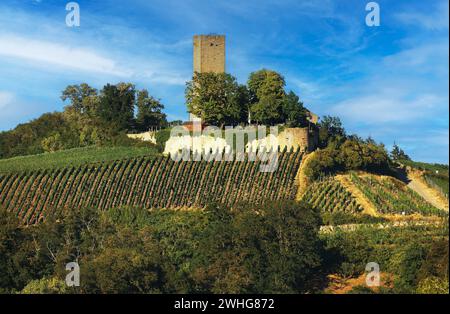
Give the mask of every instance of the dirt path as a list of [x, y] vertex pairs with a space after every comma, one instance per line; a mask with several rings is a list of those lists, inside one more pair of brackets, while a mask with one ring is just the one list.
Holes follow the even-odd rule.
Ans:
[[302, 199], [303, 195], [305, 192], [310, 183], [308, 178], [306, 174], [305, 173], [305, 169], [307, 169], [309, 161], [314, 158], [315, 152], [311, 152], [313, 153], [309, 153], [304, 156], [301, 163], [297, 174], [295, 180], [298, 187], [298, 189], [296, 195], [296, 200], [299, 201]]
[[447, 211], [449, 210], [449, 206], [448, 201], [443, 198], [437, 191], [430, 187], [425, 183], [421, 177], [421, 173], [414, 171], [409, 171], [407, 174], [407, 180], [408, 178], [407, 186], [413, 190], [421, 196], [428, 202], [434, 206], [440, 209]]
[[356, 198], [356, 200], [364, 209], [362, 213], [374, 216], [379, 216], [379, 215], [376, 209], [372, 204], [357, 187], [352, 184], [348, 176], [349, 175], [336, 175], [335, 177], [346, 189], [349, 192]]

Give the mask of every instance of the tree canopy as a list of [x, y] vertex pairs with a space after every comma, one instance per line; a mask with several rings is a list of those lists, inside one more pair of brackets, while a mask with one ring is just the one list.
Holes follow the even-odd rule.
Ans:
[[235, 77], [227, 73], [195, 73], [193, 79], [187, 83], [185, 93], [188, 110], [208, 124], [218, 126], [253, 123], [270, 125], [281, 124], [286, 124], [291, 127], [303, 127], [307, 125], [307, 111], [297, 95], [292, 91], [285, 93], [285, 80], [280, 74], [271, 70], [263, 69], [250, 74], [247, 85], [238, 84]]
[[163, 127], [167, 125], [166, 115], [162, 111], [164, 107], [161, 102], [150, 95], [146, 89], [138, 90], [130, 83], [107, 84], [99, 91], [85, 83], [77, 85], [69, 85], [61, 92], [61, 100], [67, 104], [62, 112], [47, 113], [38, 118], [26, 123], [18, 125], [15, 129], [0, 133], [0, 158], [7, 158], [22, 155], [28, 155], [92, 145], [105, 145], [118, 142], [123, 143], [127, 141], [125, 133], [132, 131], [145, 132], [151, 127]]
[[186, 100], [189, 111], [207, 123], [221, 126], [234, 124], [242, 119], [242, 111], [245, 104], [245, 90], [239, 86], [236, 80], [232, 75], [225, 73], [197, 73], [196, 71], [192, 81], [187, 82], [186, 89]]

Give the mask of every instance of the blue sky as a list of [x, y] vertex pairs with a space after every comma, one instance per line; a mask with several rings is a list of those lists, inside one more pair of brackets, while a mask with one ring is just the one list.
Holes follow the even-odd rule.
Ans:
[[449, 63], [449, 9], [447, 0], [380, 0], [381, 27], [366, 27], [366, 0], [165, 0], [104, 1], [80, 0], [81, 24], [79, 28], [68, 28], [65, 23], [67, 1], [47, 0], [2, 0], [0, 4], [0, 130], [6, 130], [50, 111], [61, 111], [64, 106], [59, 97], [65, 86], [85, 82], [99, 89], [106, 83], [133, 82], [139, 88], [146, 88], [164, 103], [169, 119], [187, 119], [183, 86], [192, 74], [192, 35], [217, 33], [226, 35], [227, 72], [236, 76], [241, 83], [245, 83], [249, 73], [264, 67], [279, 71], [285, 76], [287, 87], [299, 95], [309, 109], [320, 115], [330, 114], [340, 116], [348, 132], [372, 137], [390, 148], [395, 141], [416, 160], [447, 163], [449, 158]]

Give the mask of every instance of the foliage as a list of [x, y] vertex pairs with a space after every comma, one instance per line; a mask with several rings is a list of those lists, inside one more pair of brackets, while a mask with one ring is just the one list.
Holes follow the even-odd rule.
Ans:
[[422, 294], [448, 294], [449, 292], [449, 283], [448, 279], [436, 277], [428, 277], [419, 282], [418, 286], [417, 287], [417, 293]]
[[409, 156], [396, 144], [395, 143], [391, 152], [390, 151], [390, 156], [393, 160], [397, 161], [402, 160], [406, 160], [410, 161], [411, 160]]
[[303, 127], [307, 126], [308, 122], [307, 117], [307, 111], [304, 107], [298, 96], [294, 92], [290, 91], [289, 93], [284, 96], [282, 108], [284, 119], [285, 117], [285, 122], [288, 127]]
[[17, 268], [12, 258], [17, 250], [17, 248], [24, 239], [23, 230], [19, 226], [19, 222], [15, 216], [0, 206], [0, 283], [0, 291], [11, 292], [18, 288], [16, 278], [19, 270]]
[[27, 155], [43, 153], [45, 148], [42, 145], [42, 141], [47, 138], [59, 134], [58, 142], [63, 144], [58, 146], [61, 148], [71, 148], [79, 146], [79, 139], [77, 134], [72, 131], [70, 127], [65, 121], [63, 114], [54, 112], [56, 113], [46, 113], [37, 119], [33, 120], [28, 123], [19, 125], [13, 130], [0, 133], [0, 158], [7, 158], [22, 155]]
[[167, 128], [168, 129], [163, 129], [157, 132], [155, 136], [156, 141], [156, 145], [158, 149], [158, 151], [163, 152], [165, 147], [165, 143], [169, 140], [171, 132], [171, 129]]
[[449, 166], [444, 164], [428, 163], [414, 161], [408, 160], [400, 160], [399, 162], [407, 166], [421, 170], [424, 170], [437, 173], [446, 174], [448, 177]]
[[278, 123], [283, 122], [283, 103], [285, 96], [284, 85], [285, 87], [285, 79], [277, 72], [265, 69], [261, 70], [257, 71], [250, 74], [247, 84], [250, 92], [251, 112], [251, 120], [263, 124], [272, 125]]
[[[322, 234], [321, 237], [325, 244], [326, 252], [326, 264], [329, 272], [336, 272], [340, 275], [354, 277], [363, 274], [365, 270], [365, 265], [369, 262], [379, 263], [381, 272], [394, 274], [393, 289], [384, 292], [397, 293], [415, 293], [423, 280], [428, 281], [426, 278], [436, 277], [448, 281], [448, 256], [448, 250], [437, 250], [438, 247], [448, 246], [448, 219], [444, 225], [432, 225], [424, 226], [414, 225], [403, 227], [381, 229], [369, 226], [361, 227], [353, 231], [338, 230], [333, 233]], [[434, 254], [435, 258], [430, 258], [430, 254]], [[358, 289], [355, 293], [362, 293]]]
[[[5, 291], [27, 293], [137, 293], [252, 292], [256, 293], [273, 292], [305, 292], [310, 288], [309, 283], [321, 263], [317, 213], [303, 204], [283, 201], [258, 206], [258, 211], [250, 204], [241, 204], [232, 209], [216, 204], [209, 205], [206, 210], [193, 212], [160, 210], [146, 211], [140, 208], [124, 208], [117, 210], [100, 211], [88, 209], [68, 210], [36, 226], [20, 229], [7, 224], [1, 219], [0, 232], [16, 228], [23, 237], [6, 252], [1, 245], [2, 255], [13, 261], [9, 267], [2, 269], [2, 287]], [[80, 287], [66, 287], [62, 281], [66, 274], [65, 263], [76, 260], [81, 268]], [[14, 261], [28, 261], [14, 265]], [[12, 281], [19, 277], [21, 281]]]
[[148, 131], [150, 127], [165, 127], [167, 123], [166, 115], [162, 111], [164, 107], [159, 100], [156, 99], [149, 95], [148, 91], [145, 89], [137, 92], [137, 97], [136, 106], [138, 111], [136, 118], [136, 130], [139, 131], [144, 132]]
[[103, 87], [97, 113], [98, 121], [104, 130], [109, 132], [113, 136], [116, 132], [124, 130], [132, 130], [133, 122], [135, 98], [135, 93], [136, 93], [134, 85], [127, 83], [120, 83], [116, 85], [107, 84]]
[[292, 91], [287, 94], [284, 89], [285, 83], [284, 79], [278, 72], [263, 69], [250, 74], [247, 85], [239, 85], [234, 77], [225, 73], [195, 73], [192, 81], [188, 82], [186, 86], [186, 101], [189, 111], [202, 119], [207, 124], [220, 126], [242, 124], [255, 122], [259, 124], [272, 125], [284, 123], [291, 127], [303, 127], [307, 125], [307, 111], [297, 95]]
[[226, 73], [214, 73], [210, 72], [204, 73], [196, 73], [191, 81], [187, 82], [185, 91], [188, 110], [195, 115], [200, 118], [206, 123], [222, 127], [226, 125], [234, 125], [243, 117], [242, 111], [246, 104], [241, 102], [243, 99], [241, 94], [242, 90], [239, 86], [234, 77]]
[[42, 148], [43, 148], [45, 152], [54, 152], [63, 149], [64, 145], [65, 144], [61, 141], [61, 137], [60, 133], [54, 133], [48, 137], [44, 138], [41, 143], [42, 143]]
[[362, 170], [380, 173], [391, 173], [388, 155], [383, 144], [377, 144], [370, 140], [363, 140], [356, 137], [350, 137], [341, 144], [337, 142], [332, 142], [324, 149], [318, 150], [310, 161], [305, 173], [309, 178], [314, 180], [324, 175], [332, 174], [341, 171], [358, 170]]
[[67, 291], [67, 287], [65, 282], [55, 277], [53, 278], [45, 278], [33, 280], [28, 283], [20, 292], [20, 294], [65, 294]]
[[[18, 125], [15, 129], [0, 133], [0, 158], [9, 158], [17, 156], [32, 155], [94, 145], [101, 146], [113, 145], [117, 142], [126, 140], [125, 134], [130, 131], [147, 130], [149, 126], [165, 126], [166, 122], [165, 116], [162, 112], [163, 106], [159, 101], [150, 96], [146, 90], [138, 91], [131, 83], [119, 83], [115, 85], [107, 84], [100, 92], [83, 82], [79, 85], [69, 85], [62, 91], [61, 100], [68, 103], [64, 108], [64, 112], [47, 113], [38, 118], [27, 123]], [[135, 109], [137, 109], [137, 116], [135, 120]], [[128, 140], [127, 146], [133, 146]]]
[[343, 142], [346, 138], [346, 133], [341, 121], [338, 117], [328, 116], [324, 116], [319, 123], [319, 147], [324, 148], [333, 142]]
[[309, 290], [308, 283], [315, 271], [321, 265], [320, 250], [320, 243], [317, 236], [319, 218], [316, 213], [305, 205], [293, 202], [270, 202], [258, 207], [257, 211], [247, 204], [238, 206], [231, 212], [219, 206], [211, 206], [207, 208], [207, 213], [212, 216], [199, 245], [199, 250], [204, 254], [194, 259], [195, 270], [193, 275], [195, 280], [200, 282], [203, 288], [198, 292], [229, 293], [296, 293]]
[[365, 214], [357, 214], [344, 212], [340, 211], [334, 212], [321, 212], [322, 223], [325, 225], [330, 225], [334, 226], [348, 224], [371, 224], [384, 223], [389, 221], [385, 218], [381, 217], [377, 217]]

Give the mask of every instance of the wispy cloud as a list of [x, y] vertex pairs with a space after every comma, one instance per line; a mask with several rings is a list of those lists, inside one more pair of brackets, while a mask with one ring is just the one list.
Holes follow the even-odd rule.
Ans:
[[377, 91], [369, 95], [346, 100], [332, 107], [330, 111], [331, 112], [342, 117], [351, 123], [372, 125], [374, 124], [382, 126], [391, 123], [401, 123], [410, 122], [420, 118], [426, 117], [428, 112], [432, 112], [446, 100], [432, 94], [419, 95], [411, 100], [409, 93], [392, 89], [391, 90]]
[[115, 61], [96, 52], [88, 48], [73, 47], [64, 45], [57, 43], [45, 41], [41, 41], [23, 37], [11, 35], [0, 35], [0, 54], [7, 57], [23, 59], [33, 62], [45, 63], [51, 66], [57, 66], [81, 71], [114, 75], [121, 76], [129, 76], [133, 73], [124, 69], [120, 69]]
[[433, 12], [421, 12], [417, 10], [417, 8], [412, 7], [410, 10], [396, 14], [396, 18], [401, 22], [407, 25], [415, 26], [419, 26], [426, 29], [433, 30], [449, 30], [449, 4], [448, 0], [442, 0], [436, 3], [426, 3], [433, 6]]

